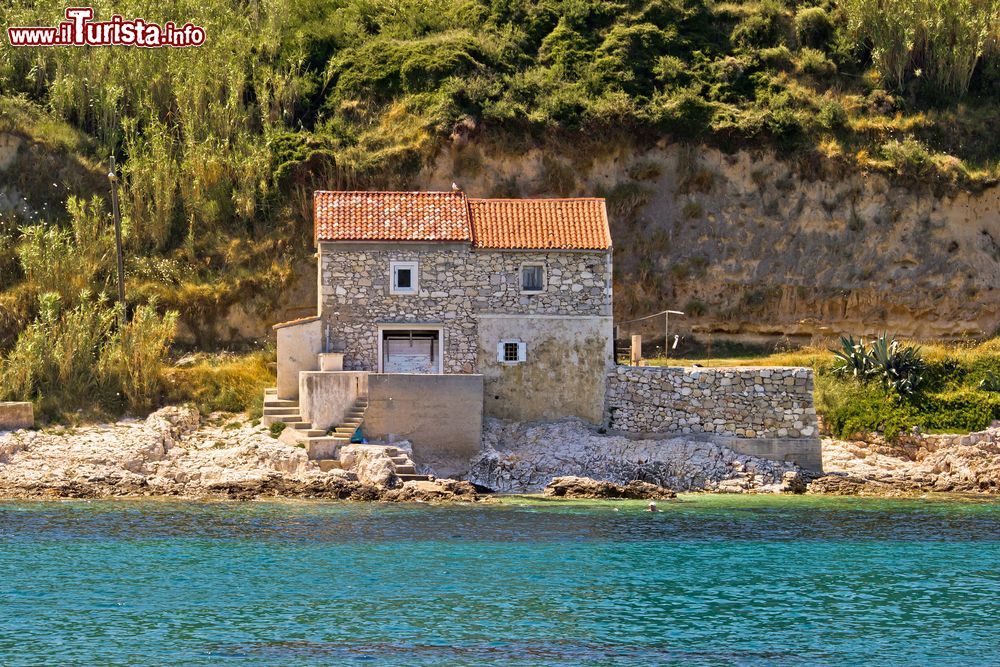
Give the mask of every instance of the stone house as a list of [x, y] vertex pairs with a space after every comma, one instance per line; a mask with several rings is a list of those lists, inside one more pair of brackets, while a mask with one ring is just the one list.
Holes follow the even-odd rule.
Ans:
[[317, 250], [318, 315], [275, 326], [278, 333], [278, 387], [269, 412], [319, 439], [349, 415], [361, 416], [365, 436], [390, 440], [404, 438], [425, 449], [423, 460], [464, 457], [478, 449], [482, 415], [521, 421], [577, 416], [595, 424], [604, 421], [606, 384], [613, 364], [612, 276], [611, 239], [604, 200], [596, 198], [552, 199], [473, 199], [460, 192], [315, 192], [314, 196], [315, 243]]

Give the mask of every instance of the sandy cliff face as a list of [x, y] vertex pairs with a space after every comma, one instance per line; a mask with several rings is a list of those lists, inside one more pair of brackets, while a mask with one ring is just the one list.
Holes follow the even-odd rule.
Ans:
[[[472, 196], [559, 196], [598, 195], [607, 197], [616, 249], [615, 311], [620, 320], [671, 308], [687, 311], [689, 317], [676, 323], [688, 331], [764, 339], [787, 335], [800, 341], [843, 333], [866, 334], [885, 329], [918, 338], [950, 338], [993, 333], [1000, 320], [1000, 187], [978, 193], [934, 191], [933, 185], [918, 188], [902, 185], [882, 174], [846, 173], [835, 165], [778, 156], [769, 151], [740, 151], [729, 155], [714, 149], [663, 143], [646, 150], [612, 144], [564, 159], [556, 149], [509, 150], [466, 143], [446, 150], [420, 175], [420, 188], [448, 189], [454, 181]], [[655, 321], [647, 333], [660, 333], [660, 323]]]
[[[621, 321], [671, 307], [688, 313], [671, 324], [675, 331], [762, 341], [788, 335], [797, 343], [844, 333], [869, 334], [883, 330], [924, 339], [990, 335], [1000, 326], [1000, 186], [976, 193], [897, 183], [885, 175], [852, 172], [832, 162], [753, 149], [724, 153], [716, 149], [665, 142], [650, 146], [617, 139], [527, 148], [458, 134], [407, 187], [449, 190], [454, 181], [472, 196], [603, 196], [608, 198], [615, 248], [615, 315]], [[37, 206], [60, 207], [66, 191], [105, 193], [107, 185], [100, 169], [9, 133], [0, 133], [0, 211], [28, 213], [25, 192], [32, 192]], [[271, 313], [235, 306], [216, 326], [221, 339], [257, 339], [270, 334], [270, 324], [315, 311], [316, 279], [314, 262], [308, 258], [296, 265], [297, 281], [280, 299], [284, 309]], [[662, 335], [659, 320], [623, 333]], [[51, 188], [53, 173], [65, 187]]]

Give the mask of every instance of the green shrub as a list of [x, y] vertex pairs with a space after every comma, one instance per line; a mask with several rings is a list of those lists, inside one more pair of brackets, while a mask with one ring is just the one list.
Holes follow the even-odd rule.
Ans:
[[888, 439], [893, 439], [914, 426], [916, 412], [912, 404], [904, 398], [877, 385], [866, 385], [855, 381], [833, 382], [827, 377], [825, 382], [817, 382], [817, 409], [823, 416], [825, 425], [835, 437], [846, 439], [861, 437], [868, 433], [881, 433]]
[[967, 388], [942, 393], [922, 395], [918, 398], [902, 396], [877, 384], [864, 385], [854, 381], [838, 381], [828, 377], [817, 382], [817, 410], [822, 413], [825, 425], [834, 436], [847, 439], [873, 432], [882, 433], [887, 439], [892, 440], [916, 427], [929, 432], [965, 432], [982, 430], [1000, 416], [1000, 396]]
[[594, 54], [593, 71], [603, 80], [612, 81], [629, 93], [638, 94], [649, 90], [654, 79], [654, 65], [667, 48], [673, 36], [653, 24], [645, 23], [630, 26], [617, 25], [611, 29]]
[[731, 42], [745, 48], [760, 48], [774, 46], [783, 41], [781, 18], [784, 11], [783, 5], [772, 0], [763, 2], [757, 11], [747, 16], [735, 26], [730, 36]]
[[662, 96], [654, 100], [660, 105], [653, 115], [659, 125], [668, 131], [673, 132], [685, 138], [693, 138], [702, 135], [708, 128], [716, 106], [708, 101], [700, 94], [694, 90], [686, 90], [668, 97]]
[[901, 90], [909, 78], [918, 76], [929, 83], [932, 90], [942, 96], [965, 94], [978, 64], [997, 39], [997, 18], [1000, 7], [998, 0], [984, 0], [978, 3], [962, 0], [896, 0], [888, 5], [881, 0], [842, 0], [841, 5], [854, 38], [870, 45], [873, 61], [880, 74], [889, 85]]
[[102, 348], [100, 361], [102, 373], [119, 388], [128, 409], [134, 413], [151, 412], [160, 402], [163, 387], [162, 367], [176, 330], [177, 314], [174, 310], [160, 317], [153, 305], [142, 305], [136, 308], [129, 322], [123, 327], [117, 330], [112, 338]]
[[821, 105], [816, 117], [817, 123], [826, 130], [834, 131], [844, 128], [848, 122], [848, 115], [843, 105], [837, 100], [831, 99], [824, 101]]
[[699, 218], [703, 215], [703, 207], [701, 203], [694, 200], [690, 200], [683, 206], [682, 211], [684, 218], [689, 220]]
[[159, 403], [161, 387], [160, 375], [163, 358], [173, 339], [176, 313], [159, 316], [151, 306], [138, 306], [132, 320], [122, 329], [115, 329], [118, 307], [104, 299], [95, 299], [84, 293], [75, 307], [65, 308], [56, 294], [42, 295], [39, 317], [20, 334], [14, 347], [0, 365], [0, 398], [34, 401], [42, 414], [54, 419], [71, 410], [101, 408], [115, 413], [124, 407], [138, 413], [150, 410]]
[[920, 402], [919, 411], [914, 420], [923, 430], [939, 432], [966, 432], [983, 430], [1000, 416], [1000, 396], [964, 388], [956, 391], [933, 395], [925, 398]]
[[821, 7], [807, 7], [799, 10], [795, 15], [794, 24], [796, 35], [800, 45], [820, 49], [824, 49], [832, 37], [834, 32], [833, 23], [825, 10]]
[[63, 304], [72, 304], [82, 292], [92, 290], [102, 291], [108, 284], [114, 251], [113, 238], [101, 200], [96, 197], [88, 201], [71, 196], [67, 200], [68, 228], [42, 223], [24, 227], [16, 251], [26, 283], [36, 294], [49, 293], [58, 294]]
[[801, 50], [798, 59], [798, 68], [800, 72], [812, 76], [823, 79], [828, 78], [836, 74], [837, 69], [835, 64], [827, 58], [823, 52], [816, 49], [806, 47]]
[[283, 433], [287, 426], [288, 425], [283, 422], [278, 421], [271, 424], [268, 430], [271, 437], [277, 439]]
[[912, 137], [908, 137], [903, 140], [891, 140], [883, 144], [881, 151], [884, 157], [891, 163], [898, 174], [913, 177], [924, 177], [933, 170], [933, 162], [930, 152], [923, 143]]
[[699, 317], [706, 314], [707, 310], [707, 305], [699, 299], [691, 297], [685, 305], [684, 312], [691, 317]]
[[761, 49], [758, 54], [761, 64], [769, 68], [781, 71], [787, 71], [793, 69], [793, 55], [787, 46], [782, 45], [780, 46]]

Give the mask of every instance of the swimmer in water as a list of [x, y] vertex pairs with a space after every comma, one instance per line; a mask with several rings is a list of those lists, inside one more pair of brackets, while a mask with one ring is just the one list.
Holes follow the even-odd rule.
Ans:
[[657, 506], [656, 502], [652, 501], [650, 501], [647, 510], [650, 512], [659, 512], [662, 511], [658, 509]]

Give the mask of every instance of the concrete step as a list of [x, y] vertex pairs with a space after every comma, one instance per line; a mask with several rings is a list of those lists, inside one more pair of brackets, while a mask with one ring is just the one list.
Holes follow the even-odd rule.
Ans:
[[312, 426], [310, 422], [285, 420], [286, 427], [295, 429], [300, 431], [305, 430], [311, 429]]
[[399, 474], [398, 476], [400, 480], [404, 482], [409, 481], [430, 481], [430, 475], [406, 474]]
[[339, 463], [339, 450], [344, 444], [343, 442], [327, 436], [322, 436], [318, 437], [307, 437], [302, 441], [305, 446], [307, 453], [309, 459], [318, 461], [329, 460], [335, 460]]
[[263, 415], [261, 419], [261, 424], [266, 427], [270, 427], [272, 424], [280, 422], [284, 423], [285, 419], [283, 416]]
[[299, 407], [273, 407], [265, 405], [263, 408], [263, 414], [277, 416], [300, 416], [301, 412]]
[[400, 465], [395, 465], [395, 470], [397, 475], [412, 475], [416, 474], [415, 466], [411, 464], [404, 464]]
[[362, 424], [363, 420], [359, 418], [353, 418], [347, 419], [340, 425], [345, 426], [352, 426], [356, 428]]
[[321, 429], [313, 429], [297, 429], [301, 434], [307, 438], [323, 437], [327, 437], [327, 432]]
[[335, 428], [334, 427], [333, 432], [339, 434], [352, 435], [356, 432], [357, 428], [352, 426], [339, 426]]
[[298, 408], [299, 406], [298, 401], [288, 399], [266, 398], [263, 404], [264, 408], [286, 408], [291, 407]]
[[272, 387], [270, 388], [265, 388], [264, 390], [264, 394], [267, 395], [271, 394], [276, 396], [277, 392], [277, 388], [276, 387]]
[[402, 464], [404, 465], [412, 462], [410, 460], [406, 455], [402, 455], [390, 456], [390, 457], [394, 464]]

